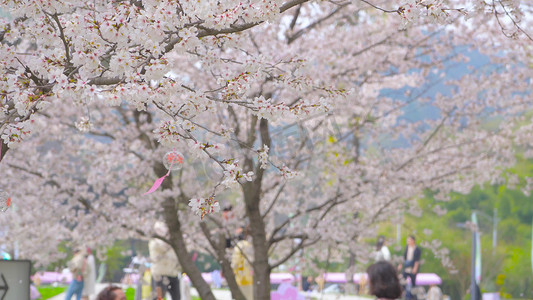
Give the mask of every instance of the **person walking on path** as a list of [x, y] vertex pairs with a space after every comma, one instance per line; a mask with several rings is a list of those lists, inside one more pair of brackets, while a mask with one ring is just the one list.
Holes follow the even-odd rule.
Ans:
[[[156, 293], [156, 299], [159, 300], [164, 298], [165, 294], [169, 291], [172, 300], [180, 300], [180, 289], [178, 276], [180, 273], [180, 268], [177, 256], [169, 244], [157, 238], [152, 238], [149, 242], [149, 248], [151, 263], [150, 268], [154, 281]], [[165, 223], [159, 221], [154, 224], [154, 230], [156, 234], [162, 237], [168, 237], [168, 229]]]
[[88, 268], [87, 275], [88, 276], [84, 277], [84, 282], [82, 294], [82, 299], [84, 300], [88, 300], [95, 294], [96, 274], [95, 260], [94, 256], [93, 256], [90, 248], [87, 248], [87, 264]]
[[80, 248], [76, 248], [72, 260], [69, 262], [68, 267], [72, 274], [73, 278], [67, 290], [65, 300], [71, 300], [72, 296], [76, 294], [76, 300], [81, 300], [84, 283], [84, 278], [90, 270], [90, 266], [88, 266], [87, 262], [86, 253]]
[[253, 271], [249, 260], [252, 259], [252, 247], [250, 243], [246, 240], [247, 235], [244, 228], [239, 236], [239, 241], [234, 248], [231, 264], [236, 281], [245, 297], [248, 300], [253, 300]]
[[420, 266], [421, 250], [416, 244], [416, 240], [414, 236], [410, 235], [407, 239], [407, 245], [405, 249], [404, 256], [404, 263], [398, 266], [398, 270], [402, 270], [402, 276], [406, 281], [409, 277], [411, 281], [406, 283], [406, 300], [416, 299], [412, 293], [412, 289], [416, 284], [416, 277], [420, 270]]
[[381, 234], [378, 238], [376, 245], [376, 251], [374, 254], [375, 258], [374, 256], [376, 262], [383, 261], [390, 261], [391, 259], [391, 254], [387, 246], [385, 245], [386, 241], [385, 237]]
[[380, 261], [368, 267], [367, 271], [368, 277], [369, 282], [370, 294], [376, 296], [378, 300], [391, 300], [400, 298], [402, 293], [401, 287], [399, 282], [398, 275], [393, 265], [388, 262], [384, 261]]

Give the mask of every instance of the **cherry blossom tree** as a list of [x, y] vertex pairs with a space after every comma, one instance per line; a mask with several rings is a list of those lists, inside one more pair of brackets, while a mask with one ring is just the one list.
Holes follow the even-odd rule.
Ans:
[[[394, 217], [400, 209], [417, 213], [416, 199], [427, 189], [437, 192], [444, 201], [449, 191], [466, 192], [476, 183], [497, 180], [503, 168], [514, 162], [513, 146], [529, 147], [531, 129], [523, 113], [530, 108], [531, 60], [531, 6], [513, 1], [353, 1], [255, 1], [2, 1], [5, 13], [0, 51], [4, 76], [1, 80], [3, 110], [0, 115], [2, 188], [10, 192], [16, 207], [0, 219], [8, 230], [8, 239], [24, 245], [22, 254], [45, 262], [56, 257], [38, 257], [43, 239], [52, 250], [62, 238], [105, 247], [115, 238], [154, 236], [151, 227], [156, 219], [164, 219], [170, 229], [171, 237], [159, 237], [172, 245], [183, 267], [203, 299], [215, 299], [188, 253], [195, 247], [211, 252], [221, 263], [235, 298], [243, 299], [232, 278], [227, 254], [222, 242], [236, 227], [248, 225], [252, 239], [255, 299], [270, 299], [270, 272], [304, 250], [309, 256], [361, 257], [366, 249], [357, 240], [374, 234], [376, 223]], [[185, 156], [184, 168], [171, 172], [157, 192], [143, 196], [155, 179], [168, 173], [161, 158], [174, 148]], [[466, 47], [488, 59], [486, 68], [476, 68], [459, 77], [453, 77], [452, 62], [468, 66], [468, 58], [457, 47]], [[217, 213], [221, 203], [234, 205], [235, 218], [227, 220]], [[409, 119], [409, 110], [423, 109], [434, 113]], [[434, 95], [432, 86], [446, 83], [447, 91]], [[486, 125], [491, 120], [499, 124], [493, 128]], [[27, 234], [29, 228], [35, 228], [35, 236]]]

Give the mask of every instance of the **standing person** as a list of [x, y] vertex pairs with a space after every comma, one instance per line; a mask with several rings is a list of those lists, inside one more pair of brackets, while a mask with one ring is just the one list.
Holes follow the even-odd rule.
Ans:
[[416, 284], [416, 277], [419, 272], [420, 268], [420, 264], [421, 252], [420, 248], [416, 244], [416, 240], [414, 236], [410, 235], [407, 239], [407, 245], [404, 254], [404, 263], [398, 266], [398, 270], [402, 270], [402, 275], [404, 279], [410, 278], [410, 282], [407, 282], [406, 287], [406, 300], [417, 299], [411, 294], [412, 289]]
[[[149, 242], [149, 248], [151, 263], [150, 268], [154, 281], [156, 293], [156, 299], [159, 300], [164, 298], [167, 291], [170, 293], [172, 300], [180, 300], [180, 291], [178, 275], [180, 274], [180, 268], [177, 256], [170, 245], [158, 238], [152, 238]], [[154, 225], [154, 230], [156, 234], [164, 238], [168, 238], [168, 229], [165, 223], [158, 221]]]
[[84, 284], [82, 294], [82, 299], [85, 300], [89, 300], [92, 295], [94, 295], [95, 291], [96, 277], [96, 273], [95, 260], [90, 248], [87, 248], [87, 264], [88, 268], [87, 275], [84, 279]]
[[117, 286], [108, 286], [99, 293], [97, 297], [97, 300], [125, 300], [127, 299], [125, 294], [121, 288]]
[[252, 247], [250, 243], [246, 240], [247, 235], [244, 228], [239, 236], [239, 240], [240, 240], [234, 248], [231, 264], [235, 277], [236, 281], [245, 297], [248, 300], [253, 300], [253, 271], [249, 260], [252, 259]]
[[68, 267], [73, 276], [72, 282], [70, 284], [67, 290], [65, 300], [71, 300], [71, 298], [75, 293], [76, 297], [76, 300], [81, 300], [84, 283], [84, 276], [86, 276], [88, 272], [90, 267], [87, 265], [87, 261], [85, 251], [82, 250], [82, 248], [76, 248], [74, 252], [74, 256], [70, 262], [68, 263]]
[[427, 296], [427, 300], [441, 300], [443, 299], [443, 295], [441, 290], [438, 286], [434, 284], [435, 285], [431, 285], [430, 289], [428, 291]]
[[150, 268], [146, 268], [144, 271], [142, 279], [142, 288], [141, 295], [142, 300], [150, 300], [151, 295], [152, 291], [152, 276], [150, 270]]
[[[226, 224], [231, 221], [234, 217], [233, 208], [231, 204], [223, 208], [223, 215], [224, 223]], [[230, 236], [226, 236], [225, 240], [226, 242], [226, 248], [232, 248], [232, 237]]]
[[314, 280], [313, 276], [302, 277], [302, 290], [306, 292], [310, 292], [314, 290], [313, 281], [314, 283], [313, 278]]
[[376, 262], [381, 261], [390, 261], [391, 257], [391, 254], [387, 246], [385, 245], [386, 241], [385, 237], [381, 234], [378, 238], [376, 245], [376, 252], [374, 253], [375, 259]]
[[393, 265], [388, 262], [384, 261], [380, 261], [368, 267], [367, 271], [370, 291], [370, 294], [376, 296], [378, 300], [391, 300], [400, 298], [402, 292], [397, 273]]

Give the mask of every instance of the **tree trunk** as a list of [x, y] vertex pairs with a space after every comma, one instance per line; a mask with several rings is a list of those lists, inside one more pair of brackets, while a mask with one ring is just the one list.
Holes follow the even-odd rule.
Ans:
[[[252, 182], [248, 182], [242, 185], [246, 208], [246, 212], [250, 222], [250, 234], [252, 237], [252, 243], [254, 252], [253, 265], [254, 277], [253, 275], [254, 300], [270, 300], [270, 288], [271, 290], [270, 278], [271, 268], [268, 261], [268, 246], [264, 221], [260, 211], [261, 193], [264, 170], [257, 165], [255, 169], [255, 178]], [[269, 125], [266, 119], [259, 120], [259, 130], [262, 144], [271, 147], [271, 140], [269, 132]], [[246, 171], [254, 170], [254, 162], [250, 157], [246, 157], [244, 164]], [[249, 144], [252, 145], [256, 138], [255, 133], [255, 122], [252, 122], [252, 126], [249, 131], [254, 133], [249, 135]], [[272, 95], [268, 95], [264, 98], [270, 98]], [[257, 121], [257, 117], [253, 120]]]
[[3, 141], [0, 140], [0, 162], [1, 162], [3, 158], [6, 154], [9, 149], [7, 145], [8, 144], [4, 144]]
[[222, 268], [222, 273], [224, 276], [232, 294], [232, 298], [235, 300], [246, 300], [246, 299], [238, 285], [236, 281], [230, 261], [226, 258], [226, 249], [225, 236], [222, 232], [218, 236], [218, 241], [213, 238], [204, 222], [200, 222], [201, 228], [204, 234], [208, 240], [211, 246], [215, 251], [217, 259], [220, 264]]
[[203, 278], [200, 271], [196, 266], [192, 259], [192, 257], [188, 251], [186, 245], [181, 228], [181, 224], [178, 215], [177, 204], [175, 200], [171, 198], [166, 198], [163, 204], [164, 212], [164, 218], [169, 230], [171, 245], [176, 253], [181, 266], [190, 279], [192, 283], [198, 292], [201, 299], [204, 300], [216, 300], [212, 292], [210, 287]]
[[270, 300], [270, 275], [271, 269], [268, 260], [268, 249], [264, 222], [259, 209], [259, 194], [257, 185], [253, 183], [246, 184], [244, 190], [247, 212], [250, 222], [250, 233], [252, 237], [252, 241], [254, 252], [253, 268], [254, 272], [254, 300]]
[[345, 293], [348, 294], [356, 294], [356, 286], [354, 282], [353, 281], [353, 277], [355, 273], [355, 254], [350, 251], [349, 265], [345, 272], [347, 283], [346, 282]]
[[226, 258], [225, 243], [224, 235], [219, 236], [219, 242], [217, 250], [216, 248], [218, 258], [222, 268], [222, 271], [226, 279], [228, 285], [232, 294], [232, 298], [235, 300], [246, 300], [246, 299], [238, 285], [236, 281], [230, 261]]

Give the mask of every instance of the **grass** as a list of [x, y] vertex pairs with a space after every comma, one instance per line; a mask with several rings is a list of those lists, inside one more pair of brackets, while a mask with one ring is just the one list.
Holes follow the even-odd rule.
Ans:
[[[127, 288], [125, 292], [127, 300], [134, 300], [135, 293], [135, 289], [130, 287], [131, 288]], [[200, 300], [200, 298], [198, 297], [192, 296], [191, 300]]]
[[128, 300], [134, 300], [135, 294], [135, 289], [130, 287], [125, 290], [126, 298]]
[[59, 286], [55, 287], [47, 285], [43, 286], [36, 287], [41, 295], [41, 299], [43, 300], [51, 298], [62, 293], [66, 291], [67, 287], [65, 286]]

